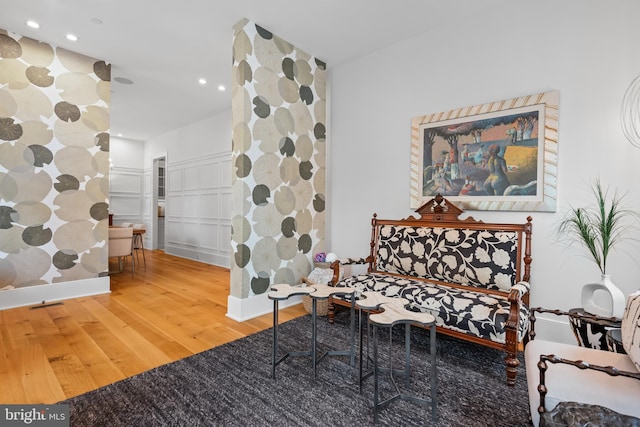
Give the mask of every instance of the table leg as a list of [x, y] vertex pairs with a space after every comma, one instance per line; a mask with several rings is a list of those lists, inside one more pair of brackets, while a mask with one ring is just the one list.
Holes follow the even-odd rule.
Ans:
[[358, 320], [359, 340], [359, 390], [362, 394], [363, 374], [363, 345], [362, 322], [362, 316], [363, 310], [359, 310]]
[[142, 252], [143, 256], [143, 260], [145, 268], [146, 268], [146, 258], [144, 248], [143, 240], [143, 235], [140, 234], [139, 237], [140, 249]]
[[273, 320], [273, 337], [272, 360], [272, 378], [275, 379], [276, 361], [277, 357], [278, 339], [278, 301], [274, 299]]
[[314, 374], [314, 381], [317, 376], [317, 353], [316, 355], [317, 349], [317, 339], [316, 335], [317, 331], [317, 298], [312, 298], [312, 359]]
[[377, 335], [378, 329], [374, 323], [373, 328], [373, 359], [374, 389], [374, 424], [377, 423], [378, 417], [378, 339]]
[[406, 322], [405, 327], [405, 386], [409, 388], [410, 382], [409, 380], [410, 376], [410, 338], [411, 340], [410, 331], [410, 324]]
[[437, 383], [436, 360], [436, 328], [435, 323], [430, 327], [430, 341], [431, 363], [431, 396], [432, 416], [432, 420], [435, 421], [437, 420]]
[[356, 295], [352, 294], [351, 301], [351, 311], [350, 315], [351, 315], [351, 338], [350, 359], [351, 367], [355, 367], [355, 296]]

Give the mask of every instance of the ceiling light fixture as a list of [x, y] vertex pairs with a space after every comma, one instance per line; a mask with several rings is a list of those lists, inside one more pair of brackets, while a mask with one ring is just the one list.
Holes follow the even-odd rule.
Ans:
[[220, 92], [224, 92], [226, 89], [227, 88], [223, 85], [219, 85], [218, 88], [218, 89]]
[[78, 40], [78, 37], [75, 35], [70, 33], [66, 35], [67, 40], [73, 41], [74, 42]]
[[204, 85], [208, 82], [207, 81], [205, 78], [201, 78], [198, 80], [199, 84]]
[[25, 24], [31, 28], [38, 29], [40, 28], [40, 24], [37, 22], [32, 20], [28, 20]]

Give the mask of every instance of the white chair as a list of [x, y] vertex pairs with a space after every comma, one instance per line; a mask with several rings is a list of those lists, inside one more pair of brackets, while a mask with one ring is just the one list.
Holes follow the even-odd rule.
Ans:
[[110, 274], [114, 273], [123, 272], [126, 258], [130, 256], [132, 261], [132, 276], [134, 275], [135, 265], [135, 261], [133, 255], [133, 228], [117, 227], [109, 228], [109, 233], [108, 250], [109, 258], [118, 257], [118, 265], [119, 269], [116, 271], [109, 271]]
[[136, 258], [139, 262], [139, 251], [141, 251], [143, 256], [143, 261], [146, 269], [146, 258], [144, 250], [143, 239], [143, 235], [146, 230], [145, 224], [133, 224], [134, 233], [133, 244], [136, 255]]
[[[525, 362], [532, 422], [534, 426], [543, 425], [540, 417], [548, 417], [544, 413], [551, 411], [560, 403], [563, 410], [573, 402], [589, 406], [595, 405], [630, 417], [640, 418], [640, 290], [628, 296], [623, 318], [621, 334], [623, 347], [627, 354], [535, 339], [535, 332], [532, 323], [531, 332], [532, 340], [527, 343], [525, 350]], [[572, 315], [568, 312], [541, 310], [555, 314]]]

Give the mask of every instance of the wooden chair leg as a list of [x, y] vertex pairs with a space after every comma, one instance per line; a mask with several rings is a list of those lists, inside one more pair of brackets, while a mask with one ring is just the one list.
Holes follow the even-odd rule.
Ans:
[[506, 359], [505, 357], [506, 369], [507, 381], [507, 385], [514, 386], [516, 381], [517, 373], [517, 369], [521, 362], [517, 358], [517, 354], [508, 353]]

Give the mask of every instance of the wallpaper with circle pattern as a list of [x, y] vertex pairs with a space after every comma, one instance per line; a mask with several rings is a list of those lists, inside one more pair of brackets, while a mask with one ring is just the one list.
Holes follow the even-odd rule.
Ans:
[[0, 29], [0, 290], [92, 278], [105, 274], [108, 268], [108, 255], [106, 241], [108, 230], [108, 201], [110, 64], [8, 32]]
[[300, 284], [300, 278], [310, 272], [314, 253], [324, 250], [325, 191], [326, 65], [265, 29], [245, 19], [234, 26], [233, 58], [232, 130], [233, 192], [232, 230], [231, 295], [242, 298], [264, 293], [275, 283]]

